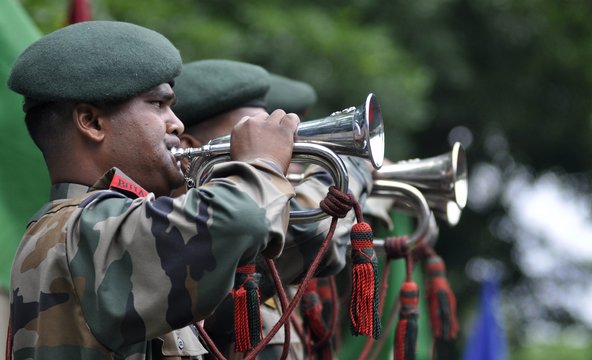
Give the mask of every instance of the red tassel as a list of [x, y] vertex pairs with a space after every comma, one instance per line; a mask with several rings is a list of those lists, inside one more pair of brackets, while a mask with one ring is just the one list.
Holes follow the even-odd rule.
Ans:
[[396, 360], [415, 360], [418, 328], [418, 294], [419, 290], [417, 284], [411, 281], [405, 281], [402, 285], [400, 291], [400, 302], [399, 321], [397, 325], [395, 336], [395, 346], [394, 351]]
[[371, 336], [376, 339], [380, 336], [381, 328], [378, 312], [379, 293], [377, 281], [377, 258], [374, 251], [372, 229], [368, 223], [360, 222], [352, 226], [351, 236], [352, 280], [352, 291], [350, 307], [350, 316], [353, 334]]
[[323, 277], [317, 279], [317, 289], [316, 291], [323, 306], [323, 318], [326, 323], [330, 323], [332, 319], [332, 312], [337, 304], [336, 299], [333, 298], [334, 294], [333, 293], [331, 282], [335, 280], [330, 277]]
[[333, 348], [335, 329], [337, 325], [336, 322], [338, 315], [337, 303], [334, 298], [335, 297], [334, 278], [332, 277], [323, 277], [319, 278], [316, 278], [316, 293], [320, 302], [322, 305], [320, 317], [322, 321], [323, 328], [323, 332], [321, 335], [317, 334], [315, 339], [314, 347], [315, 351], [312, 357], [321, 360], [330, 360], [335, 357]]
[[232, 291], [232, 295], [234, 300], [234, 315], [235, 349], [236, 352], [244, 352], [249, 350], [258, 344], [261, 340], [262, 328], [260, 313], [260, 301], [258, 284], [260, 276], [255, 270], [255, 264], [251, 264], [237, 268], [235, 279], [235, 286]]
[[339, 317], [339, 305], [339, 304], [334, 276], [318, 278], [317, 283], [317, 293], [319, 296], [323, 309], [322, 318], [327, 325], [328, 337], [325, 341], [326, 342], [334, 337]]
[[311, 331], [313, 338], [318, 340], [324, 336], [327, 330], [326, 326], [322, 318], [323, 305], [317, 292], [317, 279], [312, 279], [307, 283], [306, 289], [302, 298], [301, 307], [304, 318], [305, 327]]
[[429, 280], [428, 283], [427, 296], [429, 305], [433, 336], [437, 339], [450, 340], [456, 338], [458, 331], [458, 322], [456, 312], [456, 299], [445, 276], [446, 270], [443, 260], [437, 254], [429, 257], [425, 265], [425, 270]]

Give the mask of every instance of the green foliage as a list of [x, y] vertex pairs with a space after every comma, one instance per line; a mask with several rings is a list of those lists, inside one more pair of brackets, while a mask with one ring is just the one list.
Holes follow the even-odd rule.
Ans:
[[[325, 116], [334, 111], [362, 103], [368, 92], [377, 94], [391, 139], [386, 154], [395, 160], [410, 157], [413, 151], [407, 134], [426, 128], [430, 114], [426, 95], [433, 79], [428, 69], [418, 64], [396, 40], [388, 34], [385, 24], [364, 24], [359, 12], [353, 7], [340, 7], [338, 12], [325, 11], [316, 4], [291, 5], [288, 12], [282, 4], [270, 1], [238, 2], [224, 8], [222, 2], [202, 2], [147, 0], [139, 4], [133, 1], [102, 0], [93, 2], [94, 19], [114, 19], [134, 22], [159, 31], [171, 39], [181, 51], [184, 61], [211, 58], [224, 58], [250, 62], [261, 65], [273, 72], [304, 81], [313, 85], [319, 94], [319, 104], [314, 110], [313, 117]], [[64, 4], [49, 5], [36, 0], [28, 0], [24, 2], [46, 33], [63, 25], [65, 13]], [[146, 10], [138, 12], [138, 6]]]
[[537, 343], [520, 349], [513, 353], [511, 359], [516, 360], [534, 360], [557, 359], [584, 360], [589, 359], [592, 348], [591, 346], [580, 346], [563, 343], [556, 343], [552, 342], [550, 343]]
[[[486, 163], [498, 169], [502, 188], [515, 171], [516, 163], [525, 164], [535, 175], [550, 170], [571, 174], [583, 174], [579, 181], [565, 184], [589, 190], [592, 153], [590, 142], [592, 100], [592, 3], [579, 1], [431, 0], [286, 1], [259, 0], [238, 2], [226, 0], [191, 1], [185, 0], [94, 0], [94, 18], [130, 21], [162, 32], [177, 45], [185, 61], [210, 58], [223, 58], [250, 62], [261, 65], [273, 72], [310, 83], [319, 93], [319, 102], [310, 118], [324, 116], [336, 110], [360, 104], [370, 91], [377, 95], [386, 122], [387, 156], [393, 160], [433, 156], [448, 151], [452, 128], [463, 126], [470, 130], [473, 139], [468, 150], [469, 170]], [[493, 202], [482, 208], [465, 208], [459, 225], [453, 229], [442, 224], [437, 249], [446, 260], [450, 281], [457, 295], [461, 319], [469, 314], [478, 293], [478, 285], [466, 277], [465, 266], [475, 256], [498, 259], [506, 265], [505, 285], [510, 288], [525, 278], [513, 258], [513, 226], [508, 221], [506, 209], [494, 189], [490, 189]], [[48, 32], [63, 26], [68, 1], [21, 0], [42, 30]], [[566, 348], [538, 347], [520, 352], [516, 358], [546, 358], [537, 351], [559, 352], [550, 358], [568, 357]], [[524, 338], [524, 325], [516, 319], [510, 338], [512, 346], [519, 347]], [[575, 320], [565, 316], [554, 316], [551, 308], [549, 318], [565, 325]]]

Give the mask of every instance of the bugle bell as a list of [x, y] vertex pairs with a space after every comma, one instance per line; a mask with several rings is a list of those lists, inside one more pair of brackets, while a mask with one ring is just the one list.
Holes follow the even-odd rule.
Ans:
[[432, 158], [407, 160], [384, 166], [377, 171], [372, 192], [373, 196], [391, 196], [390, 190], [382, 186], [382, 181], [387, 180], [399, 181], [416, 187], [425, 197], [430, 207], [437, 217], [445, 220], [451, 226], [456, 225], [467, 202], [468, 192], [466, 155], [461, 143], [456, 142], [451, 151]]
[[[296, 130], [292, 162], [300, 162], [315, 163], [322, 166], [330, 172], [337, 188], [344, 192], [348, 191], [348, 174], [344, 163], [338, 155], [345, 155], [366, 158], [378, 169], [382, 166], [384, 155], [384, 127], [379, 104], [374, 94], [370, 93], [361, 105], [335, 112], [326, 117], [301, 123]], [[202, 183], [207, 172], [213, 165], [230, 160], [230, 134], [212, 140], [207, 144], [197, 148], [179, 149], [170, 150], [176, 159], [189, 158], [190, 164], [185, 176], [188, 188], [194, 187]], [[290, 211], [290, 221], [294, 223], [313, 222], [329, 216], [320, 209]]]

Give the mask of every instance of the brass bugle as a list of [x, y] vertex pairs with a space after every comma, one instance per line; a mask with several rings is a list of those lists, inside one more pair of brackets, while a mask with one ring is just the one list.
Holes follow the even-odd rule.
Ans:
[[445, 220], [451, 226], [456, 225], [467, 202], [468, 192], [466, 154], [461, 144], [456, 141], [451, 151], [431, 158], [407, 160], [384, 166], [377, 171], [372, 192], [373, 196], [391, 196], [389, 189], [381, 186], [381, 180], [396, 180], [416, 187], [425, 197], [430, 207], [437, 217]]
[[[348, 177], [347, 170], [339, 155], [355, 156], [367, 159], [378, 169], [382, 166], [384, 158], [384, 129], [382, 116], [378, 102], [374, 94], [370, 93], [361, 105], [335, 112], [326, 117], [301, 123], [298, 127], [295, 134], [295, 141], [292, 161], [314, 163], [322, 166], [328, 170], [332, 176], [336, 187], [346, 193], [348, 189]], [[205, 179], [205, 175], [213, 165], [230, 160], [230, 134], [221, 137], [213, 139], [207, 144], [197, 148], [179, 149], [170, 150], [176, 159], [188, 158], [191, 162], [185, 175], [187, 186], [191, 188], [201, 184]], [[329, 216], [320, 209], [290, 211], [290, 222], [295, 223], [300, 223], [317, 221]]]

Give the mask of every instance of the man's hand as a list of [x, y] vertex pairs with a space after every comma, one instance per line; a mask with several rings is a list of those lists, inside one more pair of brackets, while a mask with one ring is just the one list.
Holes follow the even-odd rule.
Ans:
[[231, 146], [230, 155], [233, 160], [242, 161], [250, 161], [259, 158], [272, 161], [280, 167], [285, 175], [291, 160], [295, 133], [300, 121], [298, 115], [291, 113], [287, 114], [282, 110], [276, 110], [270, 115], [263, 113], [255, 116], [243, 118], [233, 129], [231, 133]]

